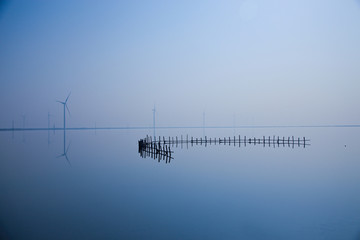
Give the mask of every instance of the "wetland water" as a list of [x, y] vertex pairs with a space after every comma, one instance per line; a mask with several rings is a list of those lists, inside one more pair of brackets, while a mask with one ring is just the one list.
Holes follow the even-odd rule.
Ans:
[[[358, 139], [360, 128], [350, 128], [277, 128], [255, 129], [205, 129], [208, 137], [231, 137], [240, 135], [261, 138], [265, 136], [293, 136], [310, 139], [310, 147], [265, 147], [261, 145], [233, 146], [216, 145], [171, 148], [173, 160], [169, 163], [139, 156], [138, 141], [151, 134], [152, 130], [137, 130], [67, 131], [65, 145], [62, 131], [50, 132], [50, 139], [47, 131], [14, 132], [0, 132], [0, 239], [360, 239], [360, 143]], [[192, 136], [203, 137], [203, 129], [160, 129], [156, 132], [161, 136]]]

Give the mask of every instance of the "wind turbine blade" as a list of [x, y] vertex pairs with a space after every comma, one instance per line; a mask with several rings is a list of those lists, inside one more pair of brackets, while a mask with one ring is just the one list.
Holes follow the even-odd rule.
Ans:
[[65, 104], [68, 100], [69, 96], [70, 96], [71, 92], [70, 92], [65, 101]]
[[64, 104], [66, 103], [59, 101], [55, 101], [62, 104]]
[[69, 114], [70, 115], [71, 115], [68, 107], [66, 103], [65, 105], [67, 110]]
[[58, 156], [55, 158], [59, 158], [64, 156], [66, 155], [62, 154]]

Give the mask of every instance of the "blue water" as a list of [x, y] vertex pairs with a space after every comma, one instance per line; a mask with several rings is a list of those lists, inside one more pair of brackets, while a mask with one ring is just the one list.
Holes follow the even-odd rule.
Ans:
[[[358, 139], [360, 128], [272, 128], [267, 129], [207, 129], [205, 133], [209, 137], [227, 137], [241, 134], [249, 137], [276, 136], [293, 136], [311, 138], [311, 146], [299, 147], [228, 146], [200, 146], [172, 148], [174, 158], [168, 163], [150, 158], [141, 158], [138, 152], [138, 140], [152, 134], [151, 130], [66, 131], [65, 149], [69, 162], [62, 156], [64, 152], [63, 131], [50, 132], [50, 139], [47, 131], [21, 132], [0, 132], [0, 239], [360, 239], [360, 143]], [[156, 132], [162, 136], [188, 136], [202, 137], [204, 133], [199, 129], [161, 129]]]

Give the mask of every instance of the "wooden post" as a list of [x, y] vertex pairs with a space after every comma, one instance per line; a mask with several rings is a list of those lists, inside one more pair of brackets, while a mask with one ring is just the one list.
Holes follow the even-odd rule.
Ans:
[[263, 147], [265, 147], [265, 136], [263, 136]]
[[306, 143], [305, 138], [306, 137], [303, 137], [304, 145], [303, 147], [305, 148]]
[[273, 135], [273, 146], [275, 149], [275, 135]]
[[186, 138], [187, 150], [188, 148], [188, 134]]

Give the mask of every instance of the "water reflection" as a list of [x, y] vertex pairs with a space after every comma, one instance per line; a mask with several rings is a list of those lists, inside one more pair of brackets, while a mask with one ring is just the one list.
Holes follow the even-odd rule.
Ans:
[[63, 153], [61, 155], [57, 156], [57, 158], [64, 157], [65, 157], [65, 158], [70, 166], [71, 166], [71, 164], [67, 155], [70, 145], [70, 142], [69, 144], [66, 149], [66, 131], [64, 128], [63, 133]]
[[[360, 148], [357, 139], [360, 129], [316, 129], [266, 130], [242, 131], [240, 136], [232, 134], [232, 130], [210, 131], [205, 139], [201, 130], [168, 130], [154, 140], [151, 130], [135, 131], [98, 131], [96, 136], [92, 131], [80, 131], [57, 129], [50, 149], [46, 148], [47, 131], [33, 131], [26, 135], [26, 144], [21, 143], [21, 134], [15, 135], [17, 141], [11, 141], [11, 133], [1, 134], [4, 145], [0, 154], [1, 195], [3, 217], [0, 225], [0, 240], [2, 228], [13, 239], [100, 239], [104, 236], [115, 239], [170, 239], [177, 234], [182, 234], [182, 239], [356, 239], [360, 224], [359, 163], [358, 159]], [[152, 136], [152, 150], [144, 148], [144, 143], [136, 144], [141, 139], [146, 139], [146, 133]], [[167, 218], [166, 226], [157, 224]], [[303, 134], [308, 140], [303, 147]]]
[[310, 139], [291, 136], [287, 137], [288, 138], [278, 136], [257, 138], [256, 137], [248, 138], [245, 136], [241, 137], [240, 135], [237, 137], [211, 138], [207, 138], [207, 135], [203, 138], [195, 138], [193, 137], [189, 138], [187, 134], [185, 140], [181, 134], [181, 138], [175, 137], [171, 137], [165, 138], [163, 135], [162, 139], [159, 135], [158, 139], [147, 136], [147, 137], [138, 141], [138, 151], [141, 157], [145, 158], [150, 157], [154, 159], [158, 159], [158, 162], [160, 162], [161, 158], [167, 162], [174, 158], [170, 155], [174, 152], [170, 150], [170, 146], [178, 148], [180, 145], [182, 149], [185, 144], [187, 148], [190, 146], [198, 145], [207, 147], [209, 145], [231, 145], [240, 147], [242, 146], [246, 147], [248, 145], [257, 145], [265, 147], [271, 147], [275, 148], [284, 147], [300, 147], [305, 148], [306, 146], [310, 146]]
[[173, 159], [174, 158], [170, 155], [173, 153], [170, 148], [170, 146], [163, 144], [163, 145], [159, 142], [152, 141], [151, 142], [149, 138], [143, 139], [139, 140], [138, 145], [139, 149], [139, 153], [142, 158], [150, 157], [154, 159], [157, 159], [159, 163], [162, 159], [166, 163], [170, 163], [171, 159]]

